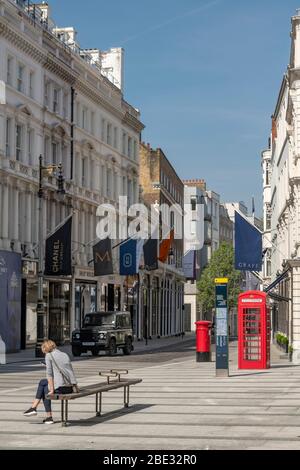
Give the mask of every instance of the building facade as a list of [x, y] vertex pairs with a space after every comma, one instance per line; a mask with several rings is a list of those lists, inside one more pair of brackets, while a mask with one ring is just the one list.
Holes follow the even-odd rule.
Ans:
[[[169, 336], [182, 334], [184, 330], [184, 287], [185, 279], [183, 274], [182, 265], [184, 251], [183, 236], [176, 238], [176, 233], [180, 236], [180, 227], [183, 227], [184, 186], [170, 162], [161, 149], [152, 149], [150, 145], [142, 143], [140, 147], [140, 182], [142, 194], [142, 199], [147, 207], [155, 206], [169, 208], [177, 204], [181, 209], [181, 214], [175, 212], [170, 214], [169, 226], [165, 227], [167, 231], [163, 230], [161, 221], [160, 226], [160, 240], [174, 227], [175, 234], [166, 263], [158, 262], [158, 269], [150, 272], [141, 273], [145, 289], [142, 303], [146, 312], [149, 312], [148, 330], [151, 336]], [[147, 295], [147, 288], [150, 288], [151, 295]]]
[[184, 243], [184, 253], [187, 258], [190, 251], [194, 252], [194, 279], [188, 279], [185, 285], [184, 295], [185, 315], [185, 331], [193, 331], [195, 327], [195, 322], [201, 319], [201, 311], [198, 299], [198, 294], [197, 283], [200, 279], [201, 273], [201, 252], [203, 251], [204, 243], [204, 222], [205, 204], [204, 206], [205, 191], [198, 186], [184, 185], [184, 191], [185, 214], [184, 229], [185, 236]]
[[300, 112], [299, 102], [300, 96], [300, 10], [292, 18], [291, 49], [289, 65], [283, 79], [275, 109], [272, 118], [272, 134], [269, 149], [263, 153], [264, 190], [266, 203], [265, 214], [266, 223], [265, 228], [265, 233], [269, 243], [268, 249], [270, 253], [270, 265], [266, 276], [272, 281], [268, 291], [273, 302], [272, 315], [274, 333], [280, 332], [286, 335], [293, 350], [293, 359], [294, 363], [300, 363], [300, 306], [299, 302], [300, 292], [300, 210], [300, 138], [299, 134]]
[[123, 308], [125, 291], [123, 278], [117, 275], [95, 279], [91, 264], [93, 243], [96, 239], [97, 207], [103, 203], [110, 203], [117, 207], [119, 195], [127, 195], [130, 204], [139, 202], [139, 143], [143, 125], [140, 120], [140, 112], [125, 101], [123, 96], [124, 74], [122, 49], [107, 51], [81, 49], [74, 28], [55, 28], [49, 5], [45, 3], [34, 5], [27, 1], [0, 0], [0, 78], [1, 82], [0, 131], [0, 249], [9, 252], [20, 253], [22, 257], [22, 343], [32, 344], [36, 339], [38, 220], [37, 213], [38, 171], [39, 155], [43, 156], [44, 165], [63, 164], [66, 193], [62, 200], [58, 194], [56, 177], [50, 174], [44, 179], [43, 240], [69, 215], [73, 214], [72, 252], [73, 256], [73, 276], [63, 279], [44, 279], [44, 300], [46, 305], [49, 335], [59, 342], [67, 341], [73, 328], [80, 326], [83, 316], [89, 311]]
[[270, 286], [272, 278], [271, 267], [272, 247], [271, 238], [272, 240], [271, 223], [271, 174], [272, 176], [271, 167], [271, 149], [267, 149], [262, 152], [262, 159], [261, 166], [262, 164], [263, 184], [263, 234], [264, 232], [263, 241], [263, 251], [264, 255], [263, 260], [263, 270], [262, 274], [263, 278], [263, 283], [264, 287]]
[[234, 224], [232, 220], [230, 218], [228, 212], [226, 208], [222, 203], [220, 206], [220, 223], [219, 230], [220, 244], [225, 242], [231, 245], [233, 245], [234, 230]]

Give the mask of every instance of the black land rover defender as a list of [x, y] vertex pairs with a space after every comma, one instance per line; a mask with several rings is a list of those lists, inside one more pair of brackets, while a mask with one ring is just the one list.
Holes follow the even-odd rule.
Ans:
[[129, 312], [99, 312], [95, 313], [90, 313], [85, 316], [83, 326], [81, 329], [74, 330], [72, 334], [72, 352], [74, 356], [79, 356], [83, 353], [91, 351], [94, 356], [98, 355], [100, 350], [105, 350], [107, 354], [112, 355], [116, 353], [118, 349], [123, 349], [124, 355], [130, 355], [133, 349], [133, 335], [131, 323], [131, 317]]

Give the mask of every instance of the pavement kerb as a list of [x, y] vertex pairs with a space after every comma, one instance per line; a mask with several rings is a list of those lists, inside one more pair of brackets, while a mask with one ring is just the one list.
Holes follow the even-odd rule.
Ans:
[[[148, 340], [148, 345], [145, 344], [145, 340], [137, 341], [137, 339], [134, 343], [134, 348], [133, 355], [139, 353], [155, 351], [173, 346], [177, 344], [183, 344], [190, 341], [195, 337], [195, 333], [189, 333], [182, 337], [167, 337], [159, 339], [152, 340]], [[16, 359], [22, 355], [23, 355], [30, 351], [34, 354], [34, 349], [28, 349], [28, 350], [13, 354], [9, 354], [10, 358], [4, 366], [17, 364], [20, 363], [32, 363], [41, 362], [43, 358], [37, 358], [33, 357]], [[95, 359], [90, 356], [84, 356], [79, 359], [81, 361]], [[70, 349], [70, 345], [59, 347], [64, 351]], [[0, 369], [1, 371], [1, 364]]]

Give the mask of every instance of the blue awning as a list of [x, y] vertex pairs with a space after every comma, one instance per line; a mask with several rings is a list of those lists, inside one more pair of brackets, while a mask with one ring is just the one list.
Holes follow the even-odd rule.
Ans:
[[279, 276], [278, 276], [276, 280], [263, 290], [267, 293], [276, 287], [280, 282], [288, 276], [289, 272], [289, 270], [287, 270], [284, 272]]

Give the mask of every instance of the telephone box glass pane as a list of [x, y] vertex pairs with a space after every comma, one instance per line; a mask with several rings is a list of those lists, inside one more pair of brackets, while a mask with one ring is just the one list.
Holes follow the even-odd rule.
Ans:
[[260, 308], [248, 308], [243, 310], [243, 359], [247, 361], [257, 361], [261, 360], [261, 312]]

